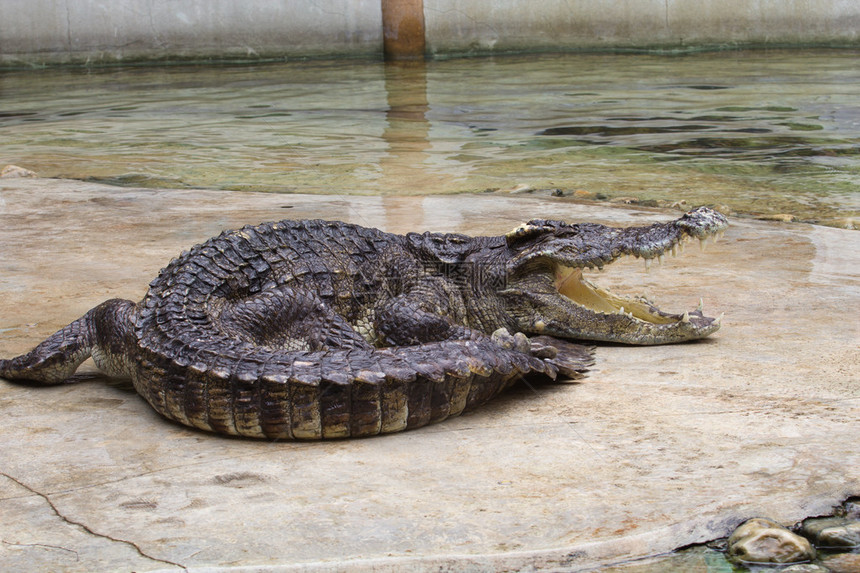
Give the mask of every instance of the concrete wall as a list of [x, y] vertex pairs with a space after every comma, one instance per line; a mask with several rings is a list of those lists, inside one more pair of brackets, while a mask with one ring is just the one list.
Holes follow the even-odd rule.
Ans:
[[0, 64], [70, 63], [178, 59], [254, 59], [293, 56], [363, 55], [379, 53], [382, 48], [380, 0], [0, 0]]
[[834, 45], [847, 46], [860, 44], [860, 3], [856, 0], [479, 0], [425, 0], [425, 14], [429, 51], [433, 53], [547, 50], [653, 48], [674, 50], [698, 47], [730, 47], [736, 45]]
[[[65, 63], [104, 63], [135, 60], [248, 59], [317, 56], [362, 56], [382, 54], [381, 0], [0, 0], [0, 65], [31, 65]], [[511, 51], [643, 48], [682, 49], [699, 46], [809, 44], [860, 45], [860, 2], [849, 0], [424, 0], [427, 49], [433, 55]]]

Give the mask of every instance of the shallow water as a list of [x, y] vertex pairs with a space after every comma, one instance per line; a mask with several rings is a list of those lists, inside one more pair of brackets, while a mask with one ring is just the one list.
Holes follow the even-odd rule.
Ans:
[[733, 212], [854, 227], [860, 210], [860, 69], [857, 52], [837, 51], [787, 52], [729, 52], [680, 56], [628, 55], [557, 55], [440, 61], [414, 66], [387, 66], [378, 62], [317, 62], [238, 67], [117, 68], [85, 71], [51, 70], [0, 73], [0, 164], [12, 163], [34, 170], [42, 176], [91, 179], [125, 185], [234, 189], [279, 192], [401, 194], [530, 189], [545, 193], [554, 190], [592, 200], [630, 200], [659, 205], [713, 204]]
[[[723, 553], [703, 546], [696, 546], [676, 553], [640, 559], [631, 560], [627, 562], [594, 569], [595, 573], [664, 573], [668, 572], [699, 573], [742, 573], [747, 570], [733, 566], [726, 558]], [[773, 568], [772, 572], [776, 573], [779, 569]]]
[[[669, 572], [688, 573], [780, 573], [793, 565], [797, 566], [801, 564], [734, 564], [728, 559], [723, 551], [711, 548], [706, 545], [698, 545], [669, 554], [639, 559], [634, 559], [626, 562], [594, 569], [593, 573], [665, 573]], [[820, 567], [827, 567], [828, 559], [848, 555], [844, 551], [822, 550], [818, 549], [818, 558], [811, 563]], [[834, 571], [848, 569], [838, 569], [834, 567]], [[857, 552], [860, 548], [856, 548], [853, 553]]]

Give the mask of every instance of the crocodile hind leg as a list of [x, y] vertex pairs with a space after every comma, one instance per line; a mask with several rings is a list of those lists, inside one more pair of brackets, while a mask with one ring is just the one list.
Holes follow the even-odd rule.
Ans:
[[371, 348], [370, 344], [344, 319], [315, 294], [304, 289], [287, 286], [280, 286], [226, 303], [217, 319], [224, 330], [257, 345], [275, 347], [287, 350], [317, 350], [339, 348]]
[[58, 384], [70, 377], [84, 361], [92, 355], [98, 367], [109, 375], [116, 376], [128, 374], [127, 343], [131, 333], [129, 313], [135, 304], [130, 301], [119, 299], [111, 299], [92, 309], [83, 316], [52, 335], [29, 352], [8, 360], [0, 359], [0, 377], [13, 380], [28, 380], [47, 385]]

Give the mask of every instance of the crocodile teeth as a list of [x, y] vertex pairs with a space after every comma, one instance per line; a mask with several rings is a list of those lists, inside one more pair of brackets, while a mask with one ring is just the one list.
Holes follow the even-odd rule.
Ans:
[[632, 319], [636, 319], [635, 318], [632, 311], [627, 312], [623, 306], [622, 306], [613, 314], [621, 315]]
[[725, 313], [721, 313], [713, 322], [712, 324], [715, 325], [719, 325], [721, 322], [722, 318], [723, 318]]
[[665, 255], [661, 253], [662, 254], [658, 255], [658, 262], [661, 266], [664, 263], [665, 259]]
[[688, 323], [690, 322], [690, 318], [689, 313], [685, 311], [680, 321], [683, 323]]
[[652, 261], [652, 259], [650, 258], [645, 258], [645, 264], [646, 272], [649, 272], [651, 267]]
[[677, 256], [678, 252], [678, 245], [676, 244], [671, 247], [670, 252], [673, 257]]
[[701, 297], [700, 299], [696, 310], [700, 312], [703, 311], [704, 305], [703, 300]]
[[699, 243], [700, 251], [703, 252], [705, 251], [708, 241], [708, 237], [704, 237], [699, 239]]

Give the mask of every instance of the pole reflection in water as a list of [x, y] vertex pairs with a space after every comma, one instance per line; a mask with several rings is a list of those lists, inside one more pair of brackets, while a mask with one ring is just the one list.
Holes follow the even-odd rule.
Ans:
[[430, 138], [431, 123], [427, 116], [430, 109], [427, 94], [427, 73], [425, 61], [385, 62], [385, 85], [388, 109], [385, 115], [386, 124], [382, 136], [388, 150], [380, 159], [381, 177], [379, 183], [387, 228], [400, 230], [405, 221], [430, 229], [456, 231], [462, 219], [462, 213], [447, 213], [432, 207], [438, 202], [431, 196], [416, 201], [415, 194], [432, 194], [449, 189], [452, 175], [432, 165], [433, 157]]
[[428, 152], [431, 146], [429, 139], [430, 123], [426, 116], [428, 109], [426, 66], [423, 61], [389, 62], [385, 64], [385, 87], [387, 95], [388, 110], [385, 115], [386, 125], [382, 137], [388, 148], [388, 153], [383, 156], [380, 162], [383, 176], [382, 187], [387, 191], [397, 193], [434, 192], [434, 185], [438, 184], [440, 179], [426, 164], [430, 156]]

